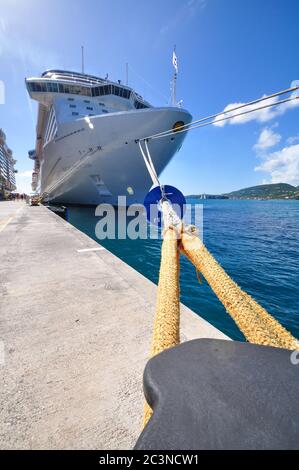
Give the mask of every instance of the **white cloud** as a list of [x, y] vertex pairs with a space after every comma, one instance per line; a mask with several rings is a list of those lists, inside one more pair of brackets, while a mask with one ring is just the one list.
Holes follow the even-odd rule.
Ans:
[[294, 144], [294, 143], [299, 141], [299, 133], [298, 135], [290, 137], [287, 139], [287, 143], [290, 144]]
[[[226, 114], [222, 114], [215, 118], [213, 123], [215, 126], [222, 127], [227, 123], [234, 124], [239, 124], [246, 123], [251, 121], [266, 122], [278, 116], [284, 114], [288, 110], [299, 106], [299, 99], [287, 102], [275, 107], [270, 107], [246, 114], [239, 116], [233, 118], [226, 121], [219, 121], [225, 117], [234, 116], [239, 113], [247, 111], [251, 111], [256, 109], [262, 106], [266, 106], [275, 103], [279, 101], [280, 97], [273, 97], [260, 102]], [[236, 107], [245, 104], [243, 103], [231, 103], [226, 106], [223, 111], [228, 111]], [[289, 97], [299, 97], [299, 90], [295, 90]], [[295, 86], [297, 82], [292, 82], [291, 86]], [[268, 95], [263, 95], [264, 98]], [[281, 98], [283, 101], [284, 97]]]
[[262, 130], [260, 134], [257, 142], [253, 147], [254, 150], [258, 152], [269, 148], [274, 146], [279, 143], [281, 139], [281, 135], [277, 133], [274, 132], [271, 128], [267, 127]]
[[23, 193], [30, 194], [32, 191], [31, 184], [32, 170], [26, 170], [24, 171], [16, 174], [16, 182], [17, 190], [18, 192]]
[[26, 170], [26, 171], [19, 173], [18, 176], [27, 178], [31, 178], [32, 176], [32, 170]]
[[287, 183], [292, 184], [296, 186], [299, 185], [299, 144], [293, 144], [285, 147], [278, 151], [269, 154], [263, 157], [263, 161], [260, 165], [255, 168], [255, 171], [259, 171], [269, 173], [272, 183]]

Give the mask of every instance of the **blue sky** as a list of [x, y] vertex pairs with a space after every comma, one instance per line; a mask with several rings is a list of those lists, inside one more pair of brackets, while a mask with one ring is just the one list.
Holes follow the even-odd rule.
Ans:
[[[129, 62], [129, 84], [155, 105], [163, 105], [167, 103], [173, 70], [171, 62], [172, 48], [176, 43], [179, 66], [178, 97], [196, 119], [221, 110], [233, 103], [242, 103], [288, 87], [294, 81], [299, 79], [299, 27], [299, 0], [129, 0], [125, 1], [117, 0], [52, 0], [48, 2], [33, 0], [1, 0], [0, 21], [0, 79], [5, 85], [5, 103], [0, 105], [0, 125], [7, 134], [7, 140], [17, 160], [19, 190], [29, 190], [31, 163], [26, 152], [35, 146], [36, 105], [28, 99], [24, 85], [24, 77], [38, 75], [46, 69], [53, 68], [80, 70], [80, 45], [85, 45], [85, 72], [102, 76], [109, 72], [109, 79], [125, 79], [125, 63]], [[161, 178], [164, 183], [176, 185], [186, 194], [206, 192], [219, 193], [265, 182], [287, 182], [299, 186], [299, 99], [295, 104], [274, 112], [257, 113], [248, 120], [222, 126], [211, 126], [193, 131], [187, 137], [182, 148], [165, 170]]]

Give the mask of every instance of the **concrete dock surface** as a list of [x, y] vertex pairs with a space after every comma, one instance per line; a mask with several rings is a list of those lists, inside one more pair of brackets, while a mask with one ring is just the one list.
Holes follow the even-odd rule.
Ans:
[[[129, 449], [133, 447], [141, 430], [143, 407], [142, 375], [149, 353], [156, 298], [156, 286], [105, 249], [97, 250], [101, 246], [43, 206], [30, 207], [20, 202], [0, 202], [0, 363], [1, 387], [0, 448], [5, 449]], [[181, 335], [183, 341], [200, 337], [228, 338], [186, 307], [182, 305]]]

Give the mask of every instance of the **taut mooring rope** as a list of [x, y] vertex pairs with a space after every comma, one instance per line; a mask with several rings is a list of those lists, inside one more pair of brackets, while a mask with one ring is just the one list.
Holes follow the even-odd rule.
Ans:
[[[208, 116], [191, 122], [187, 124], [180, 126], [175, 132], [176, 134], [198, 128], [224, 121], [232, 119], [236, 117], [258, 111], [259, 110], [269, 108], [273, 106], [278, 106], [284, 103], [298, 99], [299, 99], [298, 91], [299, 89], [299, 84], [289, 88], [254, 100], [214, 114]], [[252, 106], [261, 102], [269, 100], [274, 98], [292, 92], [293, 92], [291, 96], [283, 100], [275, 101], [263, 106], [252, 108], [246, 111], [239, 113], [231, 115], [232, 112], [237, 111], [243, 108], [247, 107]], [[169, 136], [174, 134], [173, 128], [168, 129], [168, 130], [142, 138], [141, 140], [148, 140], [161, 138]], [[217, 116], [220, 118], [216, 120]]]
[[283, 348], [290, 349], [297, 349], [299, 344], [297, 340], [275, 319], [249, 295], [240, 288], [230, 277], [219, 264], [207, 249], [198, 237], [183, 231], [181, 241], [181, 249], [198, 270], [205, 278], [215, 293], [248, 341], [252, 343]]

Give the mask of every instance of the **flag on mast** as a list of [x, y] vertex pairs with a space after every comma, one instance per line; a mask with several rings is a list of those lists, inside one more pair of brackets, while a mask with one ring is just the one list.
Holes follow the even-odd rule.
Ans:
[[173, 51], [173, 57], [172, 62], [175, 69], [176, 73], [178, 72], [178, 63], [175, 48]]

